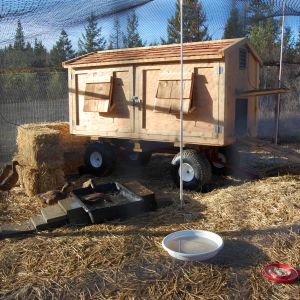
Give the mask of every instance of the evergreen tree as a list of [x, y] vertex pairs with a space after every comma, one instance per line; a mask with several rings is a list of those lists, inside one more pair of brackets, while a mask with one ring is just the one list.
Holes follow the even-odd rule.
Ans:
[[239, 18], [239, 13], [237, 8], [235, 7], [234, 6], [231, 10], [230, 15], [225, 26], [224, 34], [224, 38], [226, 39], [231, 38], [236, 38], [244, 36], [245, 32], [244, 34], [243, 26]]
[[[285, 28], [284, 33], [284, 42], [283, 40], [284, 50], [283, 54], [284, 60], [285, 60], [289, 62], [293, 62], [296, 57], [296, 47], [294, 39], [294, 35], [292, 30], [289, 26]], [[278, 51], [280, 49], [280, 45], [278, 45]]]
[[20, 20], [18, 20], [17, 24], [16, 33], [15, 31], [14, 45], [9, 45], [5, 52], [4, 59], [3, 61], [4, 67], [13, 68], [22, 68], [30, 66], [31, 59], [32, 58], [28, 57], [27, 52], [25, 46], [25, 40], [23, 28], [21, 24]]
[[108, 49], [117, 49], [122, 48], [122, 34], [120, 22], [117, 16], [116, 18], [115, 16], [114, 21], [113, 28], [113, 32], [110, 36], [110, 39]]
[[264, 22], [265, 17], [267, 16], [270, 11], [270, 5], [267, 4], [266, 1], [262, 0], [251, 0], [250, 2], [246, 14], [247, 12], [248, 25], [247, 23], [248, 30], [249, 32], [249, 28], [251, 31], [251, 27], [256, 24], [256, 25], [259, 23]]
[[47, 64], [47, 51], [43, 44], [42, 45], [42, 41], [37, 41], [39, 40], [35, 39], [34, 44], [33, 51], [34, 57], [33, 64], [32, 62], [33, 67], [45, 67]]
[[299, 61], [300, 51], [300, 27], [299, 25], [298, 32], [298, 38], [295, 46], [295, 50], [298, 57], [298, 61]]
[[127, 48], [142, 47], [145, 45], [144, 44], [138, 32], [138, 17], [135, 12], [134, 10], [132, 13], [128, 15], [127, 22], [127, 30], [125, 35], [124, 33], [123, 39], [124, 47]]
[[80, 54], [83, 54], [99, 50], [103, 50], [105, 48], [106, 42], [104, 36], [103, 38], [101, 32], [102, 30], [100, 26], [98, 29], [98, 25], [96, 19], [96, 15], [92, 14], [87, 18], [88, 24], [84, 27], [86, 32], [82, 34], [82, 39], [79, 39], [78, 43], [79, 51]]
[[27, 65], [30, 66], [33, 64], [34, 58], [34, 51], [30, 43], [31, 42], [27, 42], [26, 44], [25, 51], [26, 55]]
[[[206, 25], [206, 15], [203, 9], [202, 3], [197, 0], [186, 0], [183, 4], [183, 42], [192, 42], [209, 40], [211, 39], [208, 33], [208, 29]], [[168, 35], [167, 40], [162, 39], [162, 43], [165, 44], [180, 43], [180, 0], [177, 0], [176, 5], [175, 15], [168, 20], [167, 33]]]
[[112, 41], [110, 39], [107, 49], [110, 50], [114, 49]]
[[24, 50], [25, 46], [25, 41], [23, 28], [21, 24], [20, 20], [18, 20], [17, 24], [16, 35], [15, 33], [14, 49], [17, 50]]
[[270, 7], [264, 1], [260, 0], [251, 0], [247, 13], [247, 30], [250, 42], [254, 47], [264, 62], [272, 62], [278, 60], [278, 41], [280, 38], [280, 26], [279, 22], [272, 17], [269, 16], [271, 12]]
[[62, 29], [58, 40], [51, 50], [50, 53], [50, 64], [54, 66], [61, 65], [62, 62], [67, 60], [73, 58], [75, 54], [75, 52], [72, 48], [72, 46], [71, 42], [68, 37], [68, 35], [64, 29]]
[[159, 43], [156, 39], [150, 43], [149, 46], [155, 46], [159, 45]]

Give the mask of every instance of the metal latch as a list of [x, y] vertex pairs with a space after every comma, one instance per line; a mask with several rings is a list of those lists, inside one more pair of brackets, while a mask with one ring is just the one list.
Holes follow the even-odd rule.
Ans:
[[222, 132], [222, 126], [215, 125], [214, 127], [216, 135], [217, 134], [221, 134]]
[[133, 96], [132, 99], [133, 106], [136, 106], [140, 104], [142, 100], [137, 96]]
[[218, 66], [215, 68], [216, 74], [223, 74], [224, 72], [224, 68], [222, 66]]

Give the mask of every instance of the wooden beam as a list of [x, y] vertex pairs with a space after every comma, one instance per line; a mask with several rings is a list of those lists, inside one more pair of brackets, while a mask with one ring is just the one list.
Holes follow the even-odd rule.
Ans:
[[255, 96], [260, 96], [271, 95], [287, 93], [291, 90], [290, 89], [284, 88], [278, 88], [274, 89], [255, 89], [247, 91], [236, 91], [236, 93], [237, 95], [242, 97]]
[[[133, 48], [108, 50], [102, 51], [98, 51], [86, 54], [76, 58], [71, 59], [63, 63], [62, 64], [64, 68], [70, 68], [70, 66], [79, 67], [86, 64], [92, 64], [97, 62], [100, 66], [102, 63], [115, 62], [117, 61], [122, 62], [138, 60], [142, 62], [145, 58], [157, 60], [161, 58], [167, 58], [165, 59], [174, 58], [179, 59], [179, 52], [180, 48], [178, 44], [173, 44], [169, 45]], [[184, 43], [184, 57], [195, 57], [197, 60], [197, 56], [201, 57], [218, 55], [222, 57], [225, 51], [237, 43], [244, 41], [248, 41], [244, 38], [240, 38], [238, 39], [231, 39], [207, 41], [188, 43]]]
[[269, 142], [253, 138], [246, 138], [238, 141], [240, 143], [250, 147], [266, 151], [288, 159], [296, 163], [300, 163], [300, 153], [297, 152], [290, 149], [284, 148], [278, 145], [272, 144]]
[[[148, 59], [146, 58], [142, 59], [124, 60], [117, 60], [106, 62], [98, 62], [90, 63], [74, 64], [64, 65], [65, 68], [75, 69], [91, 67], [101, 67], [105, 66], [122, 65], [138, 64], [149, 63], [170, 62], [179, 62], [180, 58], [181, 57], [168, 57], [164, 58], [152, 58]], [[205, 60], [214, 60], [218, 59], [219, 60], [223, 59], [223, 55], [202, 55], [200, 56], [191, 56], [189, 57], [185, 56], [184, 58], [184, 62], [188, 61]]]

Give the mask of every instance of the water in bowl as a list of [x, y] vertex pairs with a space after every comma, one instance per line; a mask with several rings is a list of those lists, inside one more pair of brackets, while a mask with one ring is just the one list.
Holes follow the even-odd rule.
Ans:
[[168, 241], [167, 246], [170, 249], [176, 252], [178, 252], [186, 254], [194, 254], [210, 252], [216, 250], [218, 247], [217, 243], [216, 243], [210, 239], [205, 237], [190, 236], [188, 237], [178, 237]]

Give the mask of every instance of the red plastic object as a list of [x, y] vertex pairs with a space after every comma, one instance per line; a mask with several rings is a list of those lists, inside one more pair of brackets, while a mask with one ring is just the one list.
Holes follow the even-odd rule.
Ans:
[[263, 276], [272, 281], [279, 283], [283, 283], [287, 284], [291, 283], [295, 281], [299, 278], [299, 271], [298, 271], [293, 267], [289, 265], [285, 264], [277, 263], [273, 263], [265, 266], [263, 270]]

